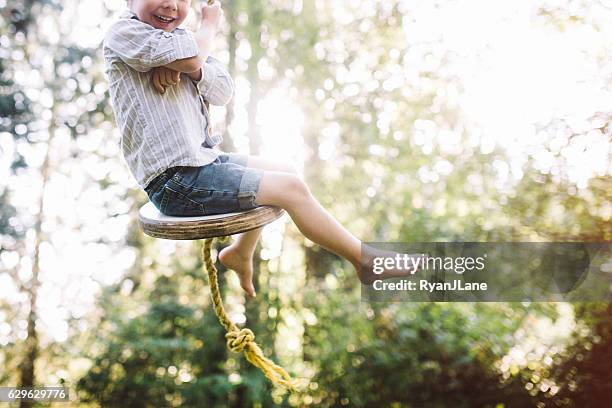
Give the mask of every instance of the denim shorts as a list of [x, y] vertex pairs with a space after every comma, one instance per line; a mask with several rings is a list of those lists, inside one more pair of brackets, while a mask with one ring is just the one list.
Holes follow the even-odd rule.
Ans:
[[206, 165], [198, 167], [179, 166], [170, 168], [152, 180], [145, 189], [151, 201], [161, 213], [170, 216], [201, 216], [234, 212], [252, 209], [258, 206], [255, 202], [256, 195], [263, 173], [262, 169], [246, 167], [248, 156], [234, 153], [222, 153], [212, 162]]

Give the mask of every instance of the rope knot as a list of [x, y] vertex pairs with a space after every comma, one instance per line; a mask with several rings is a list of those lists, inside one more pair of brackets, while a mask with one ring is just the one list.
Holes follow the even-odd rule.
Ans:
[[232, 351], [238, 353], [244, 350], [247, 345], [254, 342], [255, 336], [251, 330], [247, 328], [245, 328], [238, 330], [233, 330], [229, 331], [226, 335], [227, 343], [227, 347]]

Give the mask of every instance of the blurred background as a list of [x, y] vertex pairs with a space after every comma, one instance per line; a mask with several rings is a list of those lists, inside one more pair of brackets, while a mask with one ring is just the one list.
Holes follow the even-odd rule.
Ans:
[[[272, 388], [263, 375], [240, 356], [227, 352], [223, 332], [210, 305], [208, 286], [199, 255], [200, 243], [158, 240], [145, 236], [137, 225], [137, 210], [148, 200], [125, 167], [104, 76], [101, 43], [106, 29], [127, 4], [122, 0], [0, 0], [0, 386], [68, 385], [77, 407], [296, 407], [605, 407], [612, 396], [612, 305], [605, 303], [361, 303], [360, 288], [351, 265], [304, 238], [287, 216], [266, 227], [255, 258], [257, 299], [246, 302], [233, 271], [220, 276], [230, 317], [252, 328], [265, 351], [295, 376], [310, 379], [309, 388], [293, 395]], [[359, 238], [365, 241], [611, 241], [612, 0], [540, 0], [536, 1], [434, 0], [228, 0], [221, 3], [226, 15], [213, 54], [226, 64], [237, 85], [231, 104], [211, 110], [216, 128], [225, 134], [221, 149], [293, 161], [322, 205]]]

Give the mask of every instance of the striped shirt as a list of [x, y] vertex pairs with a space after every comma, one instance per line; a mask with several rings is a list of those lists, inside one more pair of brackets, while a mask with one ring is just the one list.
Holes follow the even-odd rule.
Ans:
[[139, 185], [144, 188], [157, 176], [170, 167], [179, 166], [202, 166], [215, 160], [221, 151], [212, 148], [222, 142], [222, 136], [211, 132], [209, 114], [204, 101], [214, 105], [226, 105], [234, 94], [234, 85], [230, 76], [217, 59], [209, 56], [202, 68], [201, 81], [193, 81], [186, 74], [181, 74], [181, 82], [167, 88], [164, 94], [157, 93], [152, 83], [152, 68], [166, 65], [176, 60], [197, 56], [199, 51], [192, 33], [178, 28], [169, 33], [142, 22], [130, 11], [126, 10], [109, 29], [105, 36], [103, 46], [106, 76], [109, 82], [109, 90], [116, 121], [121, 133], [121, 149], [126, 163]]

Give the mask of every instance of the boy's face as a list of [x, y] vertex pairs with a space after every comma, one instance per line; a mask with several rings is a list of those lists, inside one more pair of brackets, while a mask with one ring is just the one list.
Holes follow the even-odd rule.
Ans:
[[135, 13], [139, 20], [154, 27], [165, 31], [170, 32], [179, 26], [185, 19], [189, 11], [191, 0], [130, 0], [128, 4], [131, 11]]

